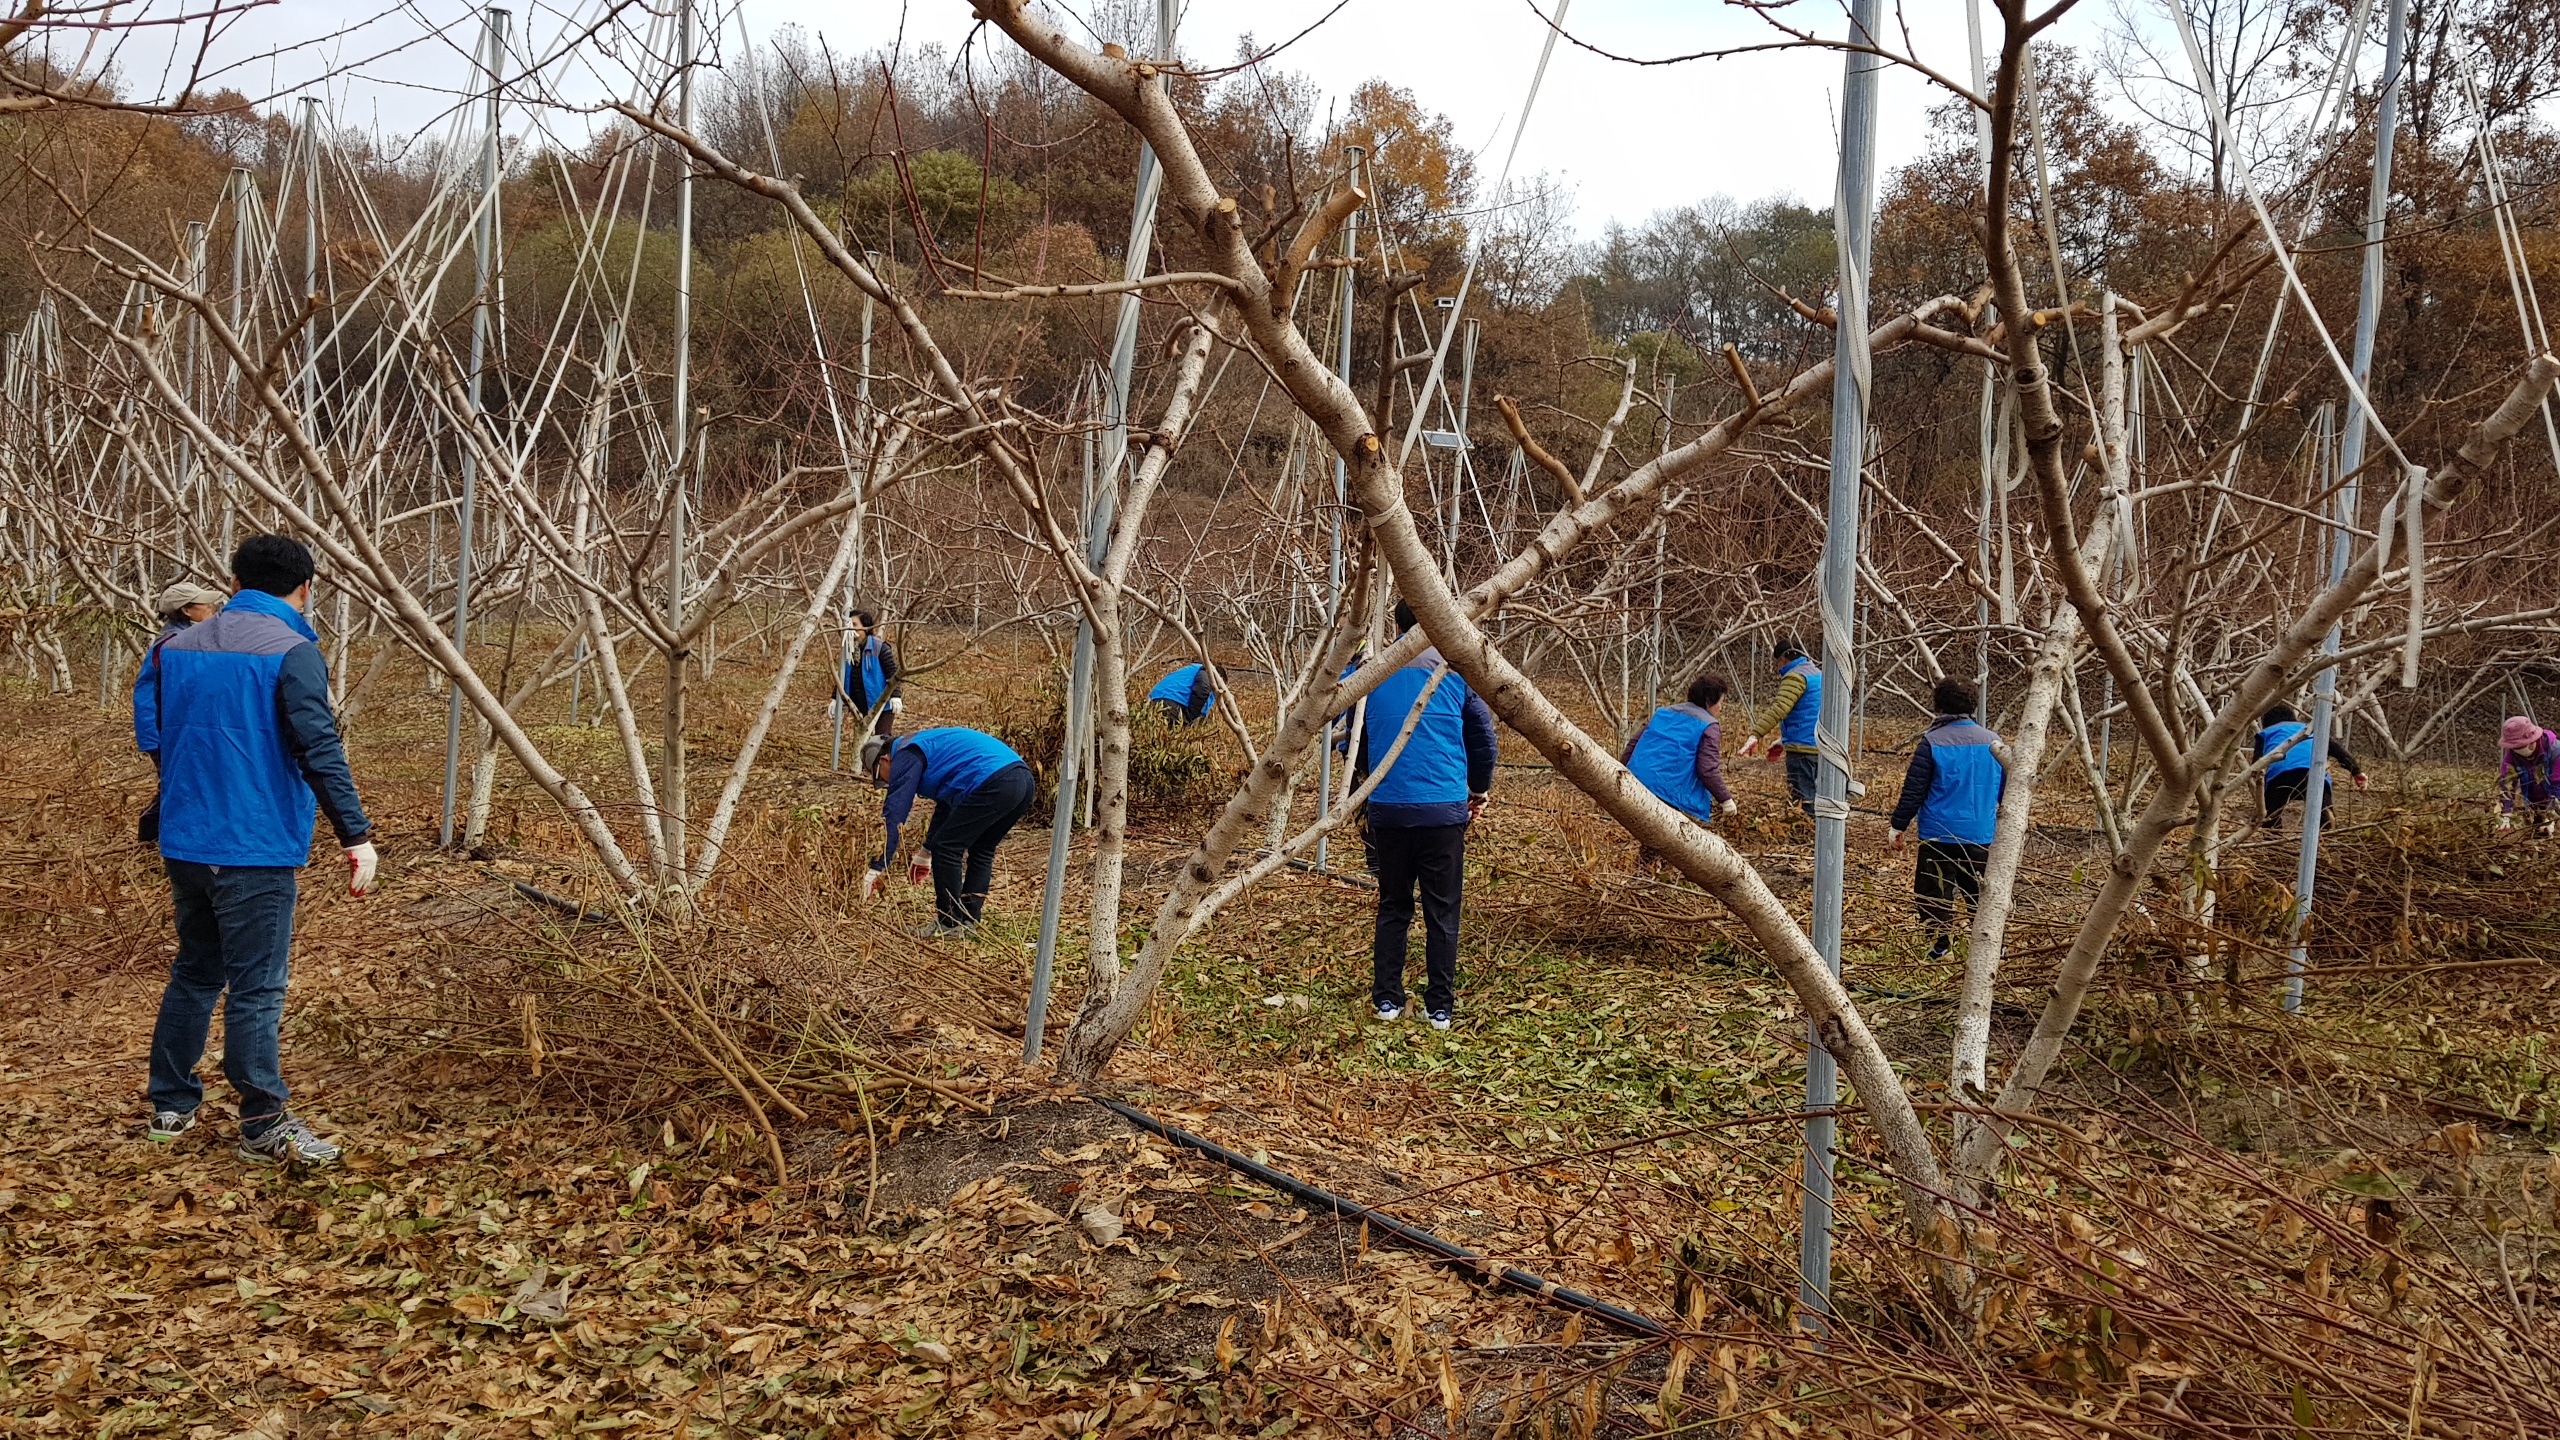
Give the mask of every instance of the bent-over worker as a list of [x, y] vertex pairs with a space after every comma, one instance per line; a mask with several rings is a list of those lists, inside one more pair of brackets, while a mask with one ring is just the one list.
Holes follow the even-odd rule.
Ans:
[[[2311, 741], [2311, 729], [2288, 704], [2277, 703], [2262, 714], [2262, 727], [2254, 739], [2252, 760], [2276, 753], [2263, 775], [2263, 825], [2281, 829], [2283, 809], [2306, 796], [2316, 758]], [[2357, 758], [2334, 736], [2329, 743], [2326, 758], [2347, 768], [2357, 789], [2365, 789], [2369, 782]], [[2318, 765], [2322, 777], [2324, 813], [2335, 792], [2325, 762]]]
[[1198, 722], [1214, 709], [1217, 694], [1205, 665], [1195, 663], [1177, 668], [1161, 679], [1149, 692], [1148, 699], [1156, 706], [1170, 726], [1187, 726]]
[[1729, 686], [1722, 675], [1710, 673], [1697, 677], [1687, 689], [1685, 703], [1658, 708], [1629, 745], [1621, 761], [1652, 794], [1703, 824], [1712, 823], [1721, 808], [1730, 808], [1735, 802], [1721, 772], [1719, 708]]
[[919, 797], [935, 802], [935, 812], [923, 842], [935, 891], [936, 920], [915, 933], [926, 939], [971, 931], [981, 918], [991, 883], [995, 850], [1028, 810], [1036, 790], [1029, 767], [1015, 751], [990, 735], [964, 727], [936, 727], [905, 737], [874, 735], [864, 739], [859, 760], [875, 785], [884, 787], [885, 845], [864, 879], [864, 898], [876, 894], [899, 847], [899, 834]]

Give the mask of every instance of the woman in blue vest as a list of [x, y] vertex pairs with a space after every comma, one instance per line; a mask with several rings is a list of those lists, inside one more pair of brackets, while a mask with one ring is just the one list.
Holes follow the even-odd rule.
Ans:
[[1729, 686], [1722, 675], [1704, 673], [1688, 686], [1686, 703], [1657, 709], [1626, 750], [1621, 762], [1652, 794], [1703, 824], [1711, 823], [1721, 808], [1729, 808], [1735, 803], [1721, 771], [1718, 710]]
[[[2289, 705], [2278, 703], [2262, 714], [2262, 727], [2253, 741], [2252, 760], [2276, 753], [2264, 772], [2264, 826], [2280, 830], [2283, 809], [2306, 796], [2316, 758], [2311, 741], [2311, 729]], [[2329, 743], [2327, 757], [2347, 768], [2357, 789], [2364, 789], [2369, 782], [2356, 758], [2334, 737]], [[2321, 764], [2324, 812], [2335, 790]]]
[[853, 611], [855, 648], [853, 659], [845, 666], [842, 701], [855, 712], [866, 717], [877, 711], [875, 733], [884, 736], [894, 733], [894, 719], [904, 706], [897, 683], [901, 671], [892, 647], [879, 633], [875, 613], [864, 608]]
[[1170, 726], [1187, 726], [1198, 722], [1212, 710], [1216, 702], [1216, 692], [1205, 665], [1196, 663], [1177, 668], [1161, 679], [1149, 692], [1148, 699], [1154, 703]]
[[1773, 649], [1780, 676], [1779, 688], [1758, 718], [1754, 733], [1746, 743], [1744, 754], [1757, 753], [1762, 735], [1777, 734], [1768, 756], [1773, 762], [1783, 758], [1790, 797], [1811, 816], [1819, 774], [1818, 724], [1823, 678], [1820, 669], [1795, 642], [1780, 642]]
[[875, 735], [864, 739], [859, 759], [875, 785], [887, 788], [883, 811], [886, 832], [883, 849], [865, 877], [863, 895], [867, 900], [878, 892], [899, 846], [900, 831], [919, 796], [934, 802], [935, 812], [923, 844], [930, 861], [936, 899], [936, 921], [915, 933], [930, 939], [972, 930], [981, 917], [991, 883], [992, 861], [997, 848], [1029, 808], [1035, 789], [1029, 768], [1018, 754], [991, 736], [965, 727], [938, 727], [903, 738]]
[[1933, 691], [1934, 719], [1915, 743], [1899, 798], [1891, 816], [1892, 846], [1899, 849], [1905, 831], [1917, 824], [1919, 844], [1915, 878], [1915, 909], [1933, 937], [1932, 961], [1950, 954], [1955, 903], [1960, 896], [1970, 908], [1978, 904], [2006, 776], [1997, 736], [1972, 718], [1979, 700], [1971, 684], [1943, 677]]
[[[1467, 827], [1481, 810], [1494, 777], [1499, 750], [1491, 711], [1434, 649], [1426, 649], [1362, 700], [1360, 772], [1383, 766], [1387, 769], [1366, 803], [1366, 828], [1379, 889], [1373, 945], [1373, 1006], [1376, 1019], [1399, 1020], [1410, 1001], [1404, 982], [1417, 889], [1426, 932], [1425, 1013], [1433, 1028], [1447, 1030], [1452, 1022]], [[1436, 671], [1439, 676], [1404, 746], [1387, 765], [1387, 755]], [[1417, 623], [1408, 603], [1398, 599], [1393, 612], [1399, 635]]]

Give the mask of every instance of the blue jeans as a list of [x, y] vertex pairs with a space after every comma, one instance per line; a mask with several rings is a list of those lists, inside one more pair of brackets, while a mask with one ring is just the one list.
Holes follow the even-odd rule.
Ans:
[[295, 867], [218, 866], [163, 858], [174, 896], [178, 947], [155, 1025], [150, 1056], [149, 1104], [154, 1111], [194, 1112], [202, 1102], [203, 1088], [194, 1071], [203, 1054], [215, 1001], [225, 997], [224, 1075], [239, 1098], [242, 1136], [253, 1139], [278, 1123], [286, 1114], [287, 1092], [280, 1070], [280, 1026], [289, 969], [289, 955], [298, 873]]

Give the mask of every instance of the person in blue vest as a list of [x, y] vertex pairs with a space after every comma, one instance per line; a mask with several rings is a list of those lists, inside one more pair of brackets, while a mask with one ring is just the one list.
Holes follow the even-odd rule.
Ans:
[[[1425, 1013], [1433, 1028], [1447, 1030], [1453, 1023], [1465, 845], [1469, 824], [1481, 812], [1494, 778], [1499, 749], [1491, 711], [1434, 649], [1427, 649], [1379, 685], [1362, 703], [1360, 770], [1385, 770], [1366, 804], [1366, 829], [1379, 888], [1373, 946], [1372, 1004], [1378, 1020], [1397, 1021], [1410, 1004], [1404, 976], [1418, 889], [1425, 928]], [[1388, 764], [1387, 756], [1435, 671], [1439, 676], [1402, 750]], [[1393, 613], [1399, 636], [1417, 623], [1408, 603], [1398, 599]]]
[[1171, 726], [1188, 726], [1201, 720], [1213, 709], [1216, 702], [1216, 690], [1205, 665], [1196, 663], [1174, 669], [1151, 689], [1148, 696]]
[[[2262, 714], [2262, 725], [2253, 742], [2252, 760], [2276, 753], [2263, 774], [2263, 827], [2281, 830], [2283, 809], [2306, 796], [2316, 758], [2311, 741], [2311, 728], [2290, 705], [2278, 703]], [[2335, 738], [2330, 739], [2326, 758], [2346, 767], [2359, 791], [2369, 784], [2358, 760]], [[2324, 762], [2317, 766], [2322, 776], [2324, 811], [2335, 791]]]
[[1932, 934], [1931, 960], [1950, 954], [1956, 901], [1961, 897], [1969, 909], [1978, 904], [2006, 774], [1998, 736], [1972, 719], [1979, 700], [1973, 686], [1952, 678], [1941, 678], [1933, 691], [1934, 720], [1916, 741], [1899, 798], [1891, 816], [1891, 847], [1900, 848], [1905, 831], [1917, 826], [1919, 841], [1915, 880], [1915, 902], [1920, 921]]
[[224, 1074], [239, 1100], [240, 1157], [256, 1163], [322, 1165], [338, 1160], [342, 1150], [290, 1112], [280, 1061], [280, 1033], [299, 871], [309, 860], [317, 815], [326, 817], [349, 865], [349, 892], [361, 897], [375, 886], [378, 857], [329, 704], [329, 677], [315, 632], [304, 616], [316, 567], [307, 548], [285, 535], [254, 535], [241, 542], [232, 559], [235, 589], [224, 609], [155, 644], [136, 696], [136, 743], [152, 755], [160, 776], [158, 848], [172, 888], [178, 944], [153, 1030], [149, 1066], [149, 1139], [166, 1144], [195, 1126], [204, 1093], [195, 1070], [203, 1055], [215, 1002], [225, 1004]]
[[892, 645], [878, 633], [877, 616], [869, 609], [853, 610], [855, 650], [842, 678], [843, 701], [853, 712], [866, 716], [878, 711], [873, 733], [885, 736], [894, 733], [895, 719], [904, 707], [898, 684], [900, 670]]
[[1654, 795], [1705, 825], [1736, 802], [1722, 776], [1718, 710], [1729, 686], [1722, 675], [1702, 674], [1688, 686], [1685, 703], [1657, 709], [1627, 748], [1621, 762]]
[[878, 893], [917, 797], [934, 801], [935, 811], [923, 843], [935, 890], [936, 920], [916, 932], [925, 939], [968, 933], [981, 919], [990, 887], [995, 851], [1028, 810], [1036, 791], [1030, 769], [1015, 751], [990, 735], [964, 727], [936, 727], [902, 738], [877, 734], [864, 739], [859, 760], [875, 785], [886, 788], [883, 810], [886, 832], [883, 849], [866, 874], [862, 895], [867, 899]]
[[1822, 672], [1797, 642], [1781, 641], [1773, 649], [1781, 683], [1758, 717], [1754, 733], [1746, 742], [1744, 754], [1757, 753], [1762, 735], [1776, 735], [1767, 757], [1774, 762], [1783, 758], [1789, 794], [1808, 816], [1812, 814], [1819, 772], [1818, 720], [1823, 682]]

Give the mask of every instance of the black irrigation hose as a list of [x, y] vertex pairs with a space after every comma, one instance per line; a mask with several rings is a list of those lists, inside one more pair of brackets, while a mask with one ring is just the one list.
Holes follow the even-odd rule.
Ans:
[[563, 913], [575, 922], [596, 923], [610, 922], [615, 918], [611, 912], [589, 908], [579, 902], [551, 894], [525, 882], [515, 881], [512, 888], [521, 897]]
[[1672, 1332], [1656, 1321], [1520, 1269], [1498, 1265], [1486, 1257], [1428, 1232], [1309, 1184], [1185, 1130], [1164, 1123], [1131, 1106], [1101, 1095], [1085, 1096], [1135, 1125], [1219, 1162], [1256, 1181], [1314, 1206], [1320, 1206], [1344, 1220], [1357, 1220], [1474, 1273], [1647, 1337], [1668, 1338]]

